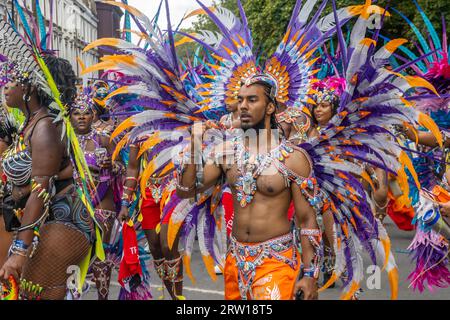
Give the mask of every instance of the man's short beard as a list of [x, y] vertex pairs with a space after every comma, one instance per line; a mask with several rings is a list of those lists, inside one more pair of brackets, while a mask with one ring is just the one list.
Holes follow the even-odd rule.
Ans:
[[264, 116], [261, 120], [261, 121], [250, 127], [249, 125], [245, 124], [241, 124], [241, 128], [245, 131], [251, 129], [253, 129], [257, 131], [259, 130], [266, 129], [265, 126], [265, 118]]

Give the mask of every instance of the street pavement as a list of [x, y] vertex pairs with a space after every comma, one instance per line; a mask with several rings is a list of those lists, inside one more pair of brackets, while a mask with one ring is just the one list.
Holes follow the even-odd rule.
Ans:
[[[391, 220], [386, 218], [385, 223], [392, 242], [392, 249], [399, 267], [399, 285], [398, 300], [446, 300], [450, 299], [450, 288], [444, 289], [438, 289], [431, 293], [428, 291], [421, 293], [413, 291], [409, 286], [409, 281], [406, 279], [412, 268], [411, 260], [406, 251], [415, 233], [398, 230]], [[185, 274], [184, 287], [184, 296], [189, 300], [221, 300], [224, 298], [223, 291], [224, 286], [222, 275], [218, 275], [216, 281], [213, 281], [207, 273], [202, 260], [197, 245], [192, 258], [192, 271], [196, 281], [194, 284]], [[369, 269], [366, 274], [363, 284], [363, 291], [360, 295], [360, 300], [384, 300], [389, 299], [390, 295], [389, 283], [386, 272], [381, 272], [381, 280], [380, 285], [377, 289], [376, 282], [370, 280], [368, 284], [371, 289], [368, 288], [366, 280], [372, 274]], [[339, 299], [342, 288], [342, 283], [338, 280], [336, 287], [326, 290], [319, 295], [319, 300], [335, 300]], [[151, 272], [151, 289], [154, 299], [158, 299], [161, 295], [161, 282], [155, 273], [151, 261], [148, 265]], [[114, 273], [111, 287], [110, 300], [117, 300], [120, 287], [117, 281], [117, 273]], [[86, 300], [96, 300], [95, 286], [91, 284], [90, 291], [82, 298]], [[371, 264], [368, 258], [364, 257], [365, 266], [366, 268]], [[165, 292], [165, 300], [169, 299], [169, 293]]]

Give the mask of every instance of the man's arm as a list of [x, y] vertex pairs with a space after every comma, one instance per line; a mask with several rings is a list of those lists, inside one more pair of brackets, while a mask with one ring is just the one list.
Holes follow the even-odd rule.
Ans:
[[[182, 164], [182, 169], [177, 178], [177, 195], [181, 198], [193, 198], [198, 193], [204, 192], [214, 185], [216, 184], [222, 173], [221, 167], [213, 161], [208, 161], [204, 166], [202, 159], [203, 155], [202, 146], [203, 137], [205, 130], [212, 128], [207, 122], [206, 124], [200, 123], [193, 124], [192, 130], [190, 148], [188, 154], [184, 156], [187, 163]], [[197, 181], [198, 169], [200, 166], [202, 171], [202, 181]]]
[[[321, 232], [318, 226], [316, 218], [316, 213], [307, 200], [300, 189], [301, 187], [292, 182], [291, 189], [295, 209], [296, 217], [300, 227], [303, 269], [303, 277], [296, 284], [294, 290], [294, 295], [297, 291], [302, 290], [304, 294], [304, 299], [309, 300], [318, 298], [317, 286], [318, 268], [319, 268], [318, 261], [321, 250], [322, 243], [321, 238]], [[310, 165], [309, 161], [305, 155], [299, 151], [295, 151], [291, 156], [288, 163], [290, 169], [296, 174], [302, 177], [308, 177], [311, 173]]]

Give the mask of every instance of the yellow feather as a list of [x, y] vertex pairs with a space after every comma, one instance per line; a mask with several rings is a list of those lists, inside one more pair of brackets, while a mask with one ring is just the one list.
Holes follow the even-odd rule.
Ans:
[[165, 174], [171, 170], [175, 169], [173, 168], [175, 167], [173, 162], [169, 162], [169, 164], [167, 164], [165, 168], [161, 171], [160, 175], [161, 177], [165, 175]]
[[439, 95], [434, 86], [429, 82], [425, 79], [421, 77], [417, 76], [406, 76], [405, 78], [409, 85], [413, 87], [423, 87], [428, 89], [434, 93], [438, 96], [440, 96]]
[[168, 231], [167, 238], [169, 249], [172, 250], [173, 245], [181, 227], [183, 223], [183, 221], [177, 223], [173, 223], [171, 217], [168, 227]]
[[206, 255], [202, 255], [202, 258], [205, 265], [207, 271], [213, 281], [216, 281], [217, 279], [214, 268], [215, 264], [213, 259], [210, 255], [204, 256]]
[[398, 287], [399, 277], [399, 273], [397, 268], [394, 268], [388, 272], [388, 276], [391, 290], [391, 300], [397, 300], [398, 298]]
[[146, 187], [149, 179], [154, 172], [154, 162], [152, 161], [150, 161], [147, 165], [144, 171], [141, 176], [140, 183], [141, 192], [144, 198], [146, 199], [145, 192]]
[[122, 122], [114, 131], [111, 135], [111, 140], [114, 139], [120, 134], [124, 131], [136, 125], [133, 121], [131, 116], [129, 118]]
[[383, 271], [385, 270], [388, 264], [389, 260], [391, 245], [391, 243], [389, 237], [385, 238], [380, 240], [383, 246], [385, 254], [385, 259], [384, 264], [382, 270]]
[[140, 11], [134, 7], [120, 2], [110, 1], [99, 1], [110, 5], [111, 5], [119, 7], [127, 11], [132, 15], [138, 17], [144, 17], [145, 15]]
[[[184, 37], [175, 43], [175, 47], [177, 47], [182, 45], [186, 43], [189, 43], [195, 41], [191, 38], [186, 36]], [[194, 33], [189, 34], [192, 36], [196, 36], [196, 34]]]
[[183, 258], [183, 266], [187, 275], [188, 275], [191, 280], [194, 285], [196, 282], [195, 278], [193, 276], [191, 269], [191, 261], [190, 256], [186, 255], [184, 255]]
[[423, 113], [418, 114], [420, 115], [418, 120], [419, 124], [428, 129], [433, 134], [441, 148], [443, 147], [443, 138], [442, 134], [437, 125], [432, 118], [427, 115]]
[[100, 59], [105, 62], [110, 62], [114, 64], [115, 67], [121, 63], [131, 66], [135, 67], [139, 67], [139, 66], [136, 62], [134, 57], [129, 55], [111, 55], [109, 56], [105, 56]]
[[[201, 8], [202, 9], [198, 9], [194, 10], [185, 16], [183, 19], [187, 19], [194, 16], [199, 15], [206, 15], [206, 11], [205, 10]], [[213, 12], [215, 11], [215, 8], [213, 7], [209, 7], [208, 9]]]
[[392, 53], [400, 46], [407, 42], [408, 42], [408, 40], [401, 38], [397, 39], [395, 39], [388, 42], [385, 46], [386, 50], [391, 53]]
[[101, 70], [105, 70], [110, 69], [116, 67], [116, 65], [115, 64], [108, 61], [104, 61], [94, 65], [86, 68], [87, 69], [82, 70], [81, 75], [85, 75], [91, 73]]
[[358, 283], [354, 281], [352, 281], [352, 283], [348, 292], [343, 294], [341, 297], [342, 300], [350, 300], [359, 288], [360, 287]]
[[420, 184], [420, 183], [416, 172], [411, 161], [411, 160], [408, 156], [404, 151], [401, 151], [399, 158], [400, 163], [404, 166], [406, 166], [412, 175], [416, 184], [417, 188], [421, 189]]
[[323, 291], [333, 284], [334, 283], [335, 283], [338, 278], [337, 274], [334, 272], [333, 272], [329, 280], [320, 288], [319, 289], [318, 291], [319, 293]]
[[137, 158], [141, 157], [141, 155], [154, 146], [161, 141], [159, 138], [159, 134], [157, 131], [156, 133], [149, 137], [142, 145], [140, 149]]
[[117, 157], [122, 149], [127, 143], [128, 141], [129, 133], [127, 133], [117, 144], [112, 156], [112, 160], [114, 161], [118, 158]]
[[106, 101], [118, 95], [123, 94], [127, 94], [128, 92], [128, 86], [125, 86], [121, 87], [111, 93], [106, 97], [105, 97], [104, 101]]
[[86, 52], [94, 48], [102, 46], [106, 46], [117, 47], [117, 46], [119, 43], [119, 39], [113, 38], [101, 38], [103, 39], [99, 39], [92, 42], [83, 49], [83, 52]]

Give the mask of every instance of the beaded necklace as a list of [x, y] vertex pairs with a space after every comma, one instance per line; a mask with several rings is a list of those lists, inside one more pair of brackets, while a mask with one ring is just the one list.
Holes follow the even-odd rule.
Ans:
[[238, 174], [237, 182], [234, 184], [237, 191], [237, 198], [240, 203], [241, 207], [245, 207], [252, 201], [257, 189], [256, 181], [261, 174], [265, 170], [275, 161], [282, 161], [290, 155], [294, 150], [286, 144], [286, 140], [283, 138], [279, 146], [278, 146], [267, 153], [257, 155], [254, 163], [250, 163], [251, 156], [249, 151], [245, 147], [242, 137], [234, 137], [234, 154], [236, 155], [236, 159]]

